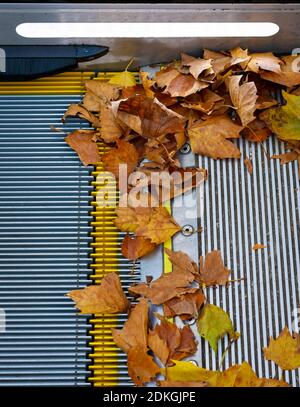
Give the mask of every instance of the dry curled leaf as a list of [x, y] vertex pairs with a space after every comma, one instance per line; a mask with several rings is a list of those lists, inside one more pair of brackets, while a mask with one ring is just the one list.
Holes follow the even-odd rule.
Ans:
[[153, 380], [160, 371], [160, 369], [156, 363], [154, 362], [152, 357], [148, 355], [144, 349], [140, 347], [134, 347], [129, 350], [127, 355], [128, 373], [134, 383], [138, 386], [142, 386], [147, 383]]
[[257, 243], [253, 245], [252, 249], [255, 250], [265, 249], [267, 247], [266, 245], [259, 243]]
[[186, 98], [184, 103], [182, 103], [182, 106], [191, 109], [197, 110], [204, 113], [209, 114], [214, 110], [219, 107], [223, 105], [224, 98], [208, 89], [205, 89], [201, 92], [200, 92], [198, 97], [193, 99], [191, 97], [190, 99]]
[[155, 81], [151, 79], [149, 79], [149, 75], [148, 73], [144, 71], [140, 71], [140, 77], [145, 93], [146, 96], [153, 99], [155, 96], [155, 94], [152, 88], [155, 83]]
[[163, 303], [164, 316], [168, 317], [172, 317], [179, 316], [183, 320], [189, 320], [193, 318], [197, 318], [200, 310], [204, 303], [206, 299], [202, 291], [199, 287], [195, 292], [191, 293], [186, 293], [175, 297]]
[[264, 353], [266, 359], [275, 362], [281, 369], [286, 370], [291, 370], [296, 369], [300, 367], [300, 335], [295, 332], [292, 336], [287, 327], [285, 327], [278, 337], [279, 338], [274, 339], [271, 337], [268, 347], [263, 349]]
[[281, 58], [282, 61], [281, 70], [280, 72], [267, 72], [265, 71], [260, 73], [261, 78], [284, 86], [291, 87], [295, 86], [300, 84], [300, 72], [299, 66], [297, 63], [297, 58], [300, 58], [296, 55], [289, 55]]
[[100, 285], [91, 285], [82, 289], [74, 290], [68, 293], [67, 296], [71, 298], [83, 314], [107, 314], [126, 313], [130, 305], [123, 291], [119, 277], [116, 273], [109, 273], [103, 277]]
[[256, 108], [256, 102], [258, 97], [257, 92], [256, 86], [254, 82], [246, 82], [240, 85], [241, 78], [242, 80], [242, 75], [230, 76], [232, 77], [227, 78], [226, 82], [228, 86], [229, 91], [232, 102], [236, 109], [238, 115], [239, 115], [242, 125], [245, 126], [249, 123], [255, 119], [254, 112]]
[[228, 314], [222, 309], [214, 305], [210, 304], [206, 304], [203, 308], [197, 321], [198, 330], [201, 336], [208, 341], [213, 350], [217, 353], [218, 341], [226, 334], [228, 334], [231, 340], [237, 340], [239, 337], [239, 333], [235, 332], [233, 325]]
[[67, 117], [73, 117], [77, 116], [90, 122], [93, 127], [98, 128], [101, 126], [99, 118], [93, 114], [84, 107], [78, 104], [71, 104], [63, 116], [62, 121], [64, 122]]
[[88, 132], [79, 130], [75, 130], [74, 132], [69, 134], [65, 139], [66, 143], [75, 151], [76, 151], [81, 161], [85, 165], [96, 164], [100, 161], [100, 157], [98, 147], [95, 141], [95, 131]]
[[189, 71], [195, 79], [198, 79], [199, 75], [203, 73], [204, 73], [208, 74], [213, 73], [212, 67], [211, 60], [207, 59], [196, 58], [191, 56], [184, 53], [181, 53], [181, 62], [183, 66], [187, 66], [189, 67]]
[[220, 285], [227, 285], [230, 272], [224, 265], [220, 251], [214, 250], [206, 255], [204, 264], [203, 262], [203, 258], [201, 255], [199, 260], [200, 268], [200, 281], [207, 286]]
[[247, 71], [251, 71], [257, 73], [259, 73], [261, 69], [262, 70], [269, 71], [277, 73], [281, 73], [281, 67], [282, 61], [271, 52], [268, 52], [264, 53], [253, 53], [249, 55], [250, 59], [247, 65], [246, 70]]
[[83, 99], [83, 106], [88, 110], [92, 112], [99, 112], [102, 106], [107, 105], [110, 101], [118, 99], [120, 93], [119, 88], [108, 83], [103, 81], [90, 80], [85, 83], [86, 92]]
[[181, 329], [176, 326], [176, 324], [169, 322], [162, 318], [160, 318], [160, 324], [157, 324], [153, 330], [149, 332], [148, 341], [150, 348], [165, 366], [173, 363], [170, 360], [180, 360], [195, 353], [197, 347], [193, 333], [189, 326], [185, 326]]
[[249, 174], [252, 175], [253, 171], [253, 166], [251, 160], [246, 156], [244, 160], [244, 163], [246, 167]]
[[265, 122], [264, 121], [257, 118], [250, 123], [242, 130], [241, 135], [246, 139], [251, 142], [255, 142], [260, 143], [264, 141], [272, 134], [271, 130], [267, 127]]
[[[127, 175], [130, 175], [134, 170], [138, 163], [139, 157], [137, 150], [133, 144], [122, 140], [116, 140], [117, 147], [110, 150], [107, 153], [103, 154], [101, 158], [104, 165], [105, 170], [110, 172], [114, 174], [117, 180], [119, 179], [120, 171], [127, 171]], [[124, 168], [119, 166], [124, 165]]]

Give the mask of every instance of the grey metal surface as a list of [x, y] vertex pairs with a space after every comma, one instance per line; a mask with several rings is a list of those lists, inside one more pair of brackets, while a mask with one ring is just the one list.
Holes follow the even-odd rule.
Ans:
[[[61, 127], [61, 117], [67, 106], [80, 100], [80, 95], [68, 96], [0, 96], [0, 308], [6, 312], [6, 332], [0, 332], [0, 386], [44, 386], [87, 385], [88, 331], [89, 325], [87, 316], [79, 316], [72, 303], [64, 294], [73, 289], [84, 286], [88, 283], [89, 225], [91, 167], [82, 167], [75, 153], [64, 143], [64, 133], [56, 133], [50, 130], [50, 125]], [[79, 126], [69, 121], [64, 130], [68, 131]]]
[[[33, 4], [2, 3], [0, 7], [0, 18], [1, 36], [6, 45], [21, 45], [32, 44], [36, 45], [55, 44], [92, 44], [110, 46], [110, 53], [97, 61], [81, 66], [89, 69], [110, 70], [124, 69], [130, 59], [135, 58], [133, 67], [168, 61], [178, 57], [180, 51], [197, 54], [202, 48], [227, 49], [237, 46], [245, 47], [257, 51], [270, 51], [284, 53], [291, 53], [293, 48], [299, 48], [299, 34], [300, 4], [212, 4], [113, 4], [51, 4], [41, 3], [37, 6]], [[20, 37], [15, 30], [16, 26], [27, 22], [189, 22], [272, 22], [278, 24], [280, 31], [272, 37], [260, 38], [143, 38], [132, 39], [87, 38], [32, 39]]]

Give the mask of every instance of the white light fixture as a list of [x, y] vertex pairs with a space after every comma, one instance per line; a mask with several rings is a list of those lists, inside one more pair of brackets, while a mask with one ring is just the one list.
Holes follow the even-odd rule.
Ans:
[[16, 32], [21, 36], [27, 38], [147, 38], [202, 37], [268, 37], [274, 35], [280, 30], [278, 24], [267, 22], [230, 22], [222, 23], [215, 22], [203, 23], [173, 23], [22, 23], [16, 27]]

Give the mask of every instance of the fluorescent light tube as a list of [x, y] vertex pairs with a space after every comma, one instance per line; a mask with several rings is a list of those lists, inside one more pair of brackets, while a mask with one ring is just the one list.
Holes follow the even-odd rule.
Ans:
[[21, 36], [27, 38], [145, 38], [206, 37], [268, 37], [274, 35], [280, 30], [277, 24], [269, 22], [232, 22], [220, 23], [216, 22], [196, 23], [179, 23], [175, 22], [173, 23], [22, 23], [16, 27], [16, 32]]

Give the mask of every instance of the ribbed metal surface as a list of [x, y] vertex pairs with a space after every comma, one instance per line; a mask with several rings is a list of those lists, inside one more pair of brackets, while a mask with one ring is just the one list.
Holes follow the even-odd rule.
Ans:
[[[13, 95], [22, 91], [22, 86], [11, 89], [12, 95], [0, 96], [0, 307], [6, 311], [6, 333], [0, 333], [0, 385], [36, 386], [41, 385], [61, 386], [68, 385], [88, 385], [87, 377], [89, 329], [90, 325], [86, 316], [79, 316], [72, 303], [64, 294], [77, 287], [82, 287], [89, 283], [88, 274], [90, 216], [91, 167], [87, 168], [81, 165], [76, 155], [64, 142], [64, 133], [57, 133], [50, 130], [50, 125], [61, 127], [61, 118], [68, 105], [80, 101], [82, 85], [79, 72], [75, 78], [73, 74], [56, 81], [44, 81], [44, 87], [32, 86], [32, 96]], [[65, 132], [78, 127], [78, 122], [69, 121], [64, 127]], [[68, 93], [67, 84], [74, 95], [57, 96], [50, 93]], [[23, 93], [30, 93], [30, 88], [27, 84]], [[47, 93], [45, 96], [37, 93]]]
[[[209, 177], [205, 184], [203, 216], [200, 220], [203, 231], [199, 236], [199, 253], [204, 254], [213, 249], [220, 249], [224, 257], [226, 265], [232, 270], [231, 279], [246, 278], [242, 281], [232, 283], [227, 287], [206, 289], [209, 302], [222, 307], [229, 312], [237, 330], [241, 333], [241, 337], [232, 347], [225, 359], [226, 366], [247, 360], [259, 376], [281, 378], [281, 371], [276, 365], [264, 359], [262, 348], [268, 345], [270, 335], [276, 337], [286, 324], [292, 331], [299, 330], [300, 302], [300, 202], [298, 168], [297, 163], [291, 163], [285, 166], [280, 166], [279, 160], [268, 160], [265, 151], [271, 156], [284, 151], [283, 144], [278, 142], [272, 137], [261, 146], [240, 139], [238, 143], [242, 152], [252, 159], [253, 167], [253, 175], [249, 175], [242, 160], [228, 160], [216, 161], [199, 156], [199, 165], [208, 169]], [[204, 367], [217, 369], [221, 358], [223, 348], [216, 357], [209, 347], [207, 343], [201, 342]], [[294, 386], [299, 386], [300, 369], [284, 373], [285, 379]], [[266, 249], [253, 251], [252, 247], [256, 242], [267, 245]]]

